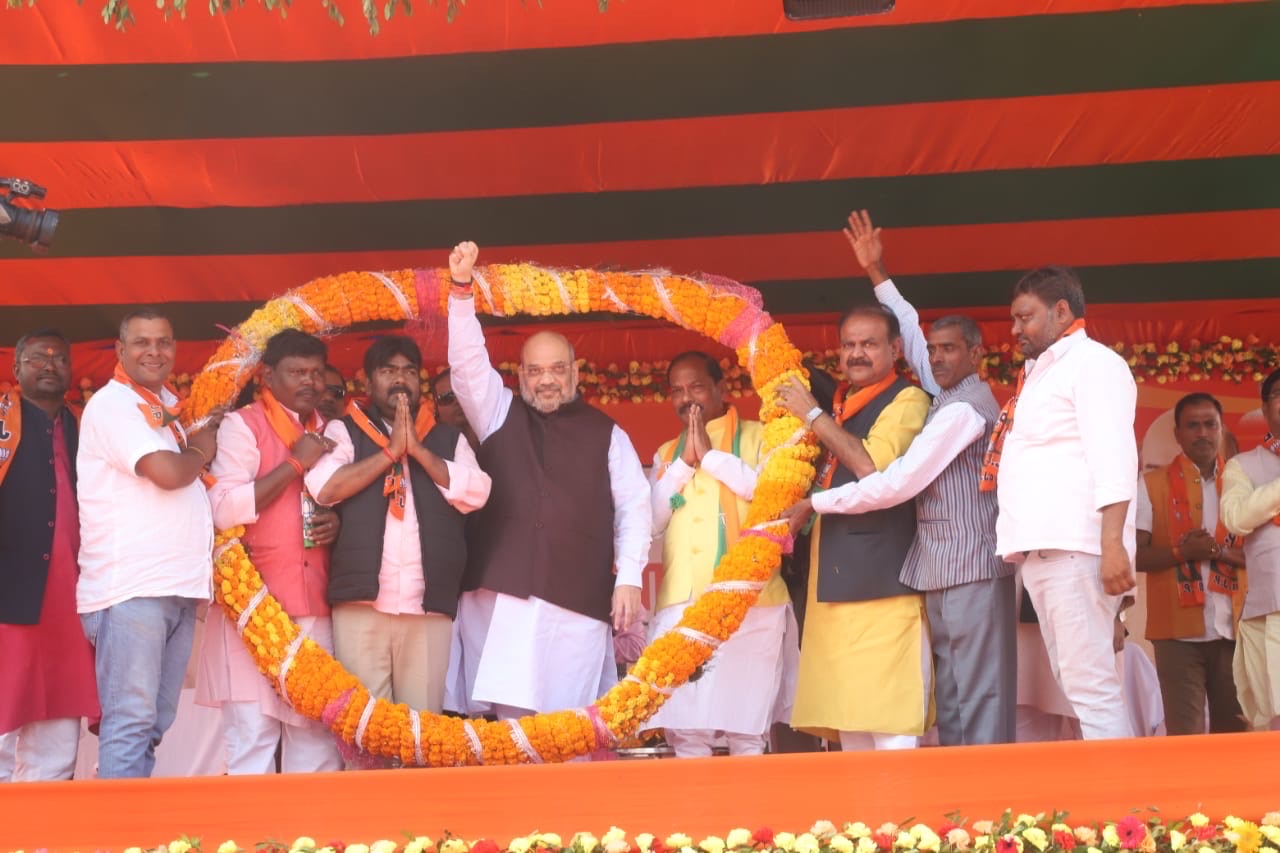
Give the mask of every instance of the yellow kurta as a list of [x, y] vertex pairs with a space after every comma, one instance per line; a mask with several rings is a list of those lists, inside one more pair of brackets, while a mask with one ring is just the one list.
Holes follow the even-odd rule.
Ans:
[[[926, 622], [923, 594], [860, 602], [820, 602], [816, 600], [818, 555], [822, 524], [819, 518], [811, 543], [811, 565], [801, 651], [799, 679], [791, 726], [836, 741], [839, 731], [858, 731], [921, 736], [932, 723], [933, 709], [932, 696], [925, 696], [923, 664]], [[881, 413], [863, 443], [878, 470], [883, 470], [895, 459], [903, 455], [922, 428], [931, 402], [920, 388], [904, 389]]]
[[[656, 610], [697, 598], [712, 580], [719, 537], [721, 483], [699, 467], [681, 492], [686, 504], [673, 514], [664, 535], [663, 576], [658, 595]], [[740, 424], [739, 457], [749, 466], [758, 466], [763, 438], [763, 427], [758, 421], [742, 420]], [[760, 606], [784, 604], [789, 601], [788, 590], [776, 571], [755, 603]], [[706, 426], [712, 447], [720, 448], [727, 418], [721, 417], [708, 422]], [[739, 523], [745, 523], [749, 503], [736, 497]], [[666, 442], [659, 450], [659, 456], [665, 459], [679, 438]]]

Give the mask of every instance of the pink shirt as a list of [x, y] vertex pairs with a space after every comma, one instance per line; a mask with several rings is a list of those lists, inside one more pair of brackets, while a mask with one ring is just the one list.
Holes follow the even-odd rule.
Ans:
[[[411, 479], [406, 477], [406, 497], [404, 519], [398, 519], [388, 511], [385, 528], [377, 599], [370, 603], [377, 611], [389, 614], [421, 614], [425, 591], [419, 531]], [[453, 460], [444, 460], [449, 473], [449, 488], [436, 486], [446, 501], [460, 512], [466, 514], [481, 508], [487, 500], [491, 489], [491, 479], [479, 466], [474, 453], [465, 438], [460, 436], [456, 445]], [[344, 421], [332, 421], [326, 427], [325, 436], [335, 442], [335, 448], [324, 456], [306, 475], [306, 484], [313, 495], [318, 495], [337, 470], [354, 461], [354, 448]]]

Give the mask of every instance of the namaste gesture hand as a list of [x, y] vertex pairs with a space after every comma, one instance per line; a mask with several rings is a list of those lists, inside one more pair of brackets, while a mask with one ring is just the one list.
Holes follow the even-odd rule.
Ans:
[[843, 232], [852, 249], [859, 264], [868, 274], [873, 285], [877, 285], [886, 280], [888, 276], [882, 264], [883, 249], [880, 237], [881, 229], [873, 227], [872, 220], [866, 210], [858, 211], [854, 210], [848, 217], [848, 226]]
[[692, 403], [689, 407], [687, 419], [687, 430], [685, 446], [681, 456], [682, 461], [691, 467], [697, 467], [711, 447], [709, 436], [707, 432], [703, 409], [700, 404]]
[[473, 268], [478, 256], [478, 246], [475, 242], [466, 241], [456, 245], [450, 254], [449, 259], [450, 274], [454, 282], [461, 284], [466, 284], [472, 282]]
[[396, 409], [387, 451], [398, 460], [407, 454], [409, 447], [409, 436], [413, 435], [416, 444], [416, 436], [413, 429], [413, 420], [410, 416], [407, 394], [397, 394], [396, 399]]

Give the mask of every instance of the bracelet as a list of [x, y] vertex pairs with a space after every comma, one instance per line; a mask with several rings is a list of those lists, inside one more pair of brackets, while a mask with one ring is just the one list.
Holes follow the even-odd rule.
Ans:
[[460, 282], [451, 277], [450, 281], [453, 288], [462, 289], [469, 291], [471, 290], [473, 282], [470, 281], [466, 282]]
[[196, 452], [201, 458], [204, 465], [209, 464], [209, 457], [200, 447], [193, 445], [187, 445], [183, 450], [191, 450]]
[[805, 415], [805, 427], [811, 429], [816, 420], [824, 414], [824, 410], [819, 406], [815, 406]]
[[1172, 553], [1176, 563], [1182, 563], [1186, 561], [1182, 553], [1180, 546], [1174, 545], [1172, 548]]
[[285, 462], [291, 467], [292, 467], [299, 477], [303, 476], [305, 474], [305, 470], [300, 461], [291, 455], [286, 457]]
[[382, 447], [381, 450], [384, 454], [394, 465], [398, 462], [397, 458], [385, 447]]

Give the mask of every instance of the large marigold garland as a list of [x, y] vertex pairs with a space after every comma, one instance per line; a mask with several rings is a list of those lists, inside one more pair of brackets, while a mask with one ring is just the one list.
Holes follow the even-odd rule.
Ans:
[[[741, 538], [723, 557], [711, 584], [675, 627], [646, 648], [627, 676], [591, 707], [530, 716], [514, 721], [465, 720], [423, 712], [373, 697], [339, 662], [303, 634], [268, 591], [240, 541], [243, 529], [220, 531], [214, 548], [215, 598], [237, 624], [258, 668], [300, 713], [325, 722], [350, 747], [407, 764], [435, 766], [556, 762], [584, 755], [631, 735], [735, 632], [767, 580], [777, 570], [789, 539], [778, 514], [803, 496], [812, 482], [818, 450], [811, 433], [777, 402], [776, 386], [785, 375], [796, 375], [807, 382], [798, 351], [763, 309], [759, 293], [726, 279], [675, 276], [660, 272], [627, 273], [548, 269], [522, 263], [477, 268], [474, 285], [477, 311], [495, 316], [555, 316], [598, 311], [642, 314], [702, 333], [735, 350], [761, 396], [760, 416], [765, 425], [763, 465]], [[195, 426], [214, 408], [232, 401], [253, 372], [268, 338], [286, 327], [322, 335], [360, 322], [397, 321], [420, 325], [447, 312], [448, 270], [406, 270], [382, 273], [350, 273], [317, 279], [273, 300], [252, 314], [219, 348], [192, 385], [183, 416]]]

